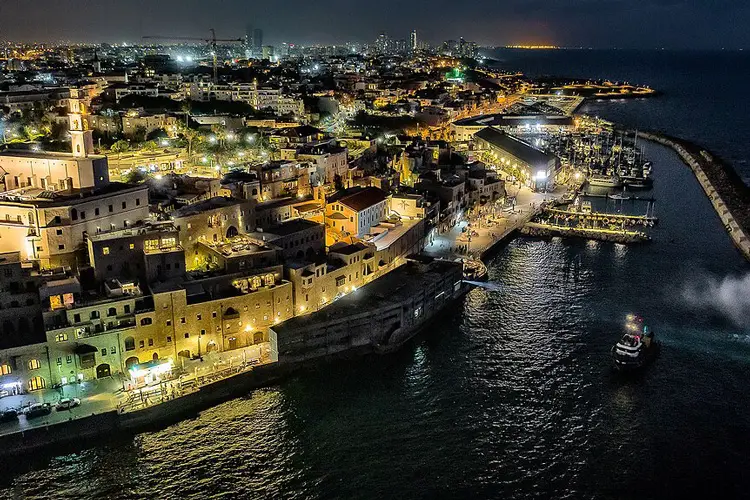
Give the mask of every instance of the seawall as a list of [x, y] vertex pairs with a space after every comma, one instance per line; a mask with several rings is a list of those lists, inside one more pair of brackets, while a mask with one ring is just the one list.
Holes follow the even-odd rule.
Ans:
[[639, 137], [664, 145], [673, 149], [693, 172], [723, 223], [734, 243], [746, 258], [750, 261], [750, 202], [750, 189], [733, 169], [704, 149], [697, 145], [684, 140], [657, 133], [638, 131]]

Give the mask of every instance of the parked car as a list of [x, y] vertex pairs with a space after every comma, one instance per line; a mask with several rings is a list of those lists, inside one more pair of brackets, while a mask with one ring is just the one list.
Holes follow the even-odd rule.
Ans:
[[51, 405], [48, 403], [34, 403], [27, 408], [25, 412], [27, 419], [35, 418], [37, 417], [49, 415], [51, 412]]
[[56, 406], [56, 410], [59, 411], [69, 410], [80, 405], [81, 404], [80, 399], [76, 398], [63, 398], [58, 402]]
[[14, 421], [18, 419], [18, 411], [14, 409], [8, 409], [6, 410], [0, 414], [0, 422], [7, 422]]

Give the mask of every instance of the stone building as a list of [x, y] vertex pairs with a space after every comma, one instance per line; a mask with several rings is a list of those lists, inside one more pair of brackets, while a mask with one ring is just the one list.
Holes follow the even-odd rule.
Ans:
[[197, 243], [202, 242], [217, 243], [241, 234], [245, 234], [254, 230], [255, 213], [253, 200], [242, 200], [231, 198], [216, 197], [178, 209], [170, 215], [179, 232], [180, 238], [180, 244], [185, 250], [185, 257], [189, 270], [194, 267], [197, 254]]

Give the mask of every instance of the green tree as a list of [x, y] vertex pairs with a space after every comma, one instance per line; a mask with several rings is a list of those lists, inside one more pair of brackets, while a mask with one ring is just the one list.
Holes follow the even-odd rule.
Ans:
[[141, 150], [152, 153], [158, 150], [159, 148], [158, 144], [155, 141], [151, 140], [143, 143]]
[[118, 155], [118, 161], [120, 158], [122, 153], [126, 152], [130, 149], [130, 145], [127, 141], [123, 140], [118, 140], [120, 141], [115, 142], [110, 149], [111, 152]]

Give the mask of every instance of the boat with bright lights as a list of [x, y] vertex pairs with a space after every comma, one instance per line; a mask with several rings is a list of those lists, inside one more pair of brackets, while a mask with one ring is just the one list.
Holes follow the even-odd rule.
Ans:
[[640, 369], [653, 360], [659, 352], [660, 348], [659, 342], [655, 340], [654, 332], [645, 324], [643, 318], [636, 315], [628, 315], [625, 327], [625, 332], [616, 345], [612, 347], [611, 354], [613, 366], [617, 371], [632, 371]]

